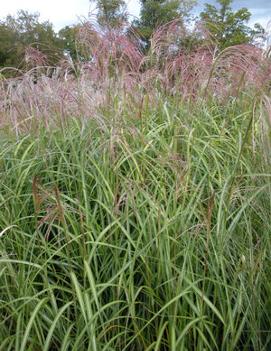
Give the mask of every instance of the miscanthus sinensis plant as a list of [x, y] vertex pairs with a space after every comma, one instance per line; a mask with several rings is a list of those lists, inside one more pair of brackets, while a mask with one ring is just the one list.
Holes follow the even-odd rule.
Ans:
[[[268, 93], [269, 58], [253, 47], [232, 48], [216, 56], [210, 55], [204, 48], [192, 53], [173, 55], [166, 51], [167, 31], [153, 40], [149, 55], [145, 56], [125, 38], [112, 38], [105, 42], [88, 26], [81, 34], [90, 51], [95, 38], [96, 54], [103, 53], [104, 63], [101, 56], [93, 57], [93, 61], [73, 68], [67, 64], [62, 76], [47, 78], [45, 66], [36, 67], [35, 74], [40, 74], [37, 84], [33, 84], [32, 70], [13, 81], [3, 81], [2, 94], [0, 157], [0, 350], [31, 351], [68, 350], [107, 351], [269, 350], [271, 346], [271, 267], [270, 263], [271, 233], [270, 99]], [[130, 49], [136, 50], [131, 56], [133, 67], [127, 65]]]

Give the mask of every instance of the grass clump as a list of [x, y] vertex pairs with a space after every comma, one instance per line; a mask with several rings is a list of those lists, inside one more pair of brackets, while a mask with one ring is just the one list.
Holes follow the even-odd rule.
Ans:
[[56, 128], [50, 132], [36, 131], [14, 140], [10, 137], [1, 142], [0, 165], [1, 178], [0, 187], [0, 315], [0, 350], [32, 351], [75, 350], [107, 351], [210, 350], [267, 350], [271, 348], [270, 319], [271, 304], [270, 265], [271, 240], [270, 157], [260, 126], [262, 122], [256, 119], [251, 106], [243, 102], [230, 101], [224, 106], [197, 102], [193, 108], [172, 98], [161, 97], [159, 105], [154, 108], [146, 104], [137, 116], [132, 115], [131, 110], [123, 105], [121, 112], [112, 109], [104, 121], [70, 119], [63, 128]]

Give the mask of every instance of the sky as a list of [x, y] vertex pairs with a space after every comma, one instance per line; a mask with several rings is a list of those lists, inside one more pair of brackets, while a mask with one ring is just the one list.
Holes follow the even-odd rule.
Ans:
[[[9, 0], [0, 0], [1, 7], [0, 14], [0, 18], [4, 18], [7, 14], [15, 15], [18, 9], [28, 10], [30, 12], [39, 12], [41, 20], [48, 20], [53, 23], [54, 27], [57, 31], [66, 25], [70, 25], [78, 22], [79, 18], [87, 17], [89, 12], [93, 11], [89, 0]], [[271, 0], [235, 0], [233, 3], [233, 8], [236, 9], [243, 7], [247, 7], [252, 14], [252, 17], [250, 23], [252, 25], [257, 22], [261, 23], [265, 28], [270, 20], [271, 22]], [[138, 0], [127, 0], [128, 12], [133, 16], [138, 16], [140, 7]], [[198, 0], [198, 4], [194, 10], [194, 13], [198, 14], [203, 8], [204, 2], [215, 3], [215, 0]]]

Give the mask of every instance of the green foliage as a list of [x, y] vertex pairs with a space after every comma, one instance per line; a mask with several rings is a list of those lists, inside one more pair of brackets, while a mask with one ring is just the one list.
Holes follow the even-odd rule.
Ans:
[[97, 6], [98, 10], [97, 18], [100, 25], [104, 27], [110, 27], [112, 28], [121, 26], [126, 19], [127, 19], [127, 15], [125, 12], [126, 8], [126, 4], [124, 0], [90, 0], [91, 2], [95, 2]]
[[234, 12], [231, 7], [232, 0], [217, 0], [219, 7], [209, 4], [205, 4], [205, 10], [200, 15], [201, 19], [204, 23], [210, 37], [211, 41], [221, 49], [238, 44], [242, 44], [251, 43], [255, 35], [263, 33], [263, 29], [258, 23], [253, 30], [247, 24], [251, 16], [251, 14], [247, 8], [242, 8]]
[[66, 26], [59, 31], [58, 34], [63, 50], [67, 51], [71, 57], [73, 59], [77, 59], [80, 54], [79, 50], [77, 36], [79, 28], [80, 30], [80, 25], [75, 25], [73, 26]]
[[220, 106], [214, 103], [193, 103], [193, 108], [177, 99], [161, 96], [158, 105], [152, 106], [150, 100], [145, 97], [139, 111], [133, 111], [133, 97], [126, 96], [126, 101], [116, 98], [112, 105], [105, 105], [101, 114], [95, 119], [60, 120], [64, 128], [45, 130], [40, 119], [34, 133], [18, 137], [1, 137], [0, 160], [1, 181], [0, 186], [0, 349], [14, 351], [40, 350], [103, 351], [173, 351], [186, 350], [203, 351], [270, 350], [271, 266], [270, 180], [271, 174], [270, 163], [262, 157], [264, 146], [259, 121], [253, 117], [251, 99], [243, 99]]
[[18, 58], [16, 54], [16, 46], [13, 45], [15, 44], [18, 39], [16, 32], [13, 31], [4, 24], [2, 22], [0, 25], [0, 67], [9, 66], [17, 66], [18, 64]]
[[140, 20], [134, 21], [134, 25], [138, 30], [142, 37], [147, 43], [150, 38], [154, 30], [160, 26], [169, 22], [176, 19], [183, 20], [184, 16], [186, 16], [191, 8], [194, 2], [193, 1], [169, 0], [141, 0], [141, 5]]
[[8, 15], [5, 19], [0, 22], [0, 67], [9, 66], [20, 68], [24, 67], [25, 61], [24, 59], [25, 55], [25, 51], [27, 47], [32, 47], [37, 49], [41, 52], [45, 54], [48, 60], [48, 64], [55, 64], [59, 59], [59, 40], [54, 31], [51, 23], [47, 21], [43, 22], [39, 22], [39, 14], [31, 14], [26, 11], [21, 10], [17, 12], [17, 16]]

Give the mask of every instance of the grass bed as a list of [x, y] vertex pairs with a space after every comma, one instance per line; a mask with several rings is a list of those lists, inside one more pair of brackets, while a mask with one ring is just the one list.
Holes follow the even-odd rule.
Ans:
[[0, 351], [99, 350], [138, 351], [271, 350], [271, 267], [270, 263], [271, 241], [271, 181], [270, 152], [265, 141], [267, 136], [262, 134], [261, 121], [256, 119], [251, 106], [243, 102], [229, 101], [226, 106], [198, 102], [193, 108], [163, 96], [158, 107], [143, 106], [139, 116], [133, 116], [128, 108], [123, 107], [120, 113], [112, 109], [102, 121], [71, 119], [63, 127], [20, 135], [16, 140], [11, 136], [1, 141], [0, 162], [1, 181], [0, 186]]

